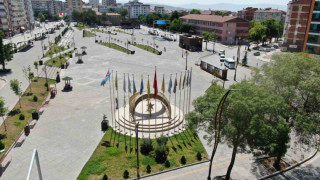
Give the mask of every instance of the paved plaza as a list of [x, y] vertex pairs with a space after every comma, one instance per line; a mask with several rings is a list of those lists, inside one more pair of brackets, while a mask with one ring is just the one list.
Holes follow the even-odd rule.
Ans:
[[[178, 42], [155, 41], [161, 51], [167, 50], [160, 56], [130, 45], [129, 49], [134, 50], [135, 55], [129, 55], [95, 43], [95, 37], [87, 38], [82, 38], [82, 32], [74, 28], [75, 32], [66, 34], [67, 40], [74, 36], [75, 44], [78, 49], [83, 46], [87, 47], [87, 55], [83, 56], [84, 64], [76, 64], [77, 58], [69, 59], [70, 66], [60, 71], [61, 77], [69, 76], [74, 79], [70, 82], [74, 89], [69, 92], [62, 92], [64, 82], [57, 84], [58, 95], [47, 104], [37, 124], [21, 147], [16, 147], [11, 151], [12, 161], [0, 179], [18, 180], [26, 178], [33, 149], [38, 150], [42, 172], [44, 179], [53, 180], [59, 179], [63, 180], [76, 179], [82, 168], [90, 157], [104, 134], [101, 130], [101, 122], [104, 113], [111, 122], [110, 97], [109, 81], [103, 88], [100, 84], [108, 71], [113, 71], [112, 78], [115, 78], [115, 72], [118, 72], [119, 96], [119, 105], [123, 107], [123, 94], [122, 87], [124, 78], [123, 74], [135, 75], [135, 84], [139, 92], [141, 76], [143, 76], [145, 91], [147, 86], [147, 78], [149, 74], [152, 91], [154, 70], [157, 66], [158, 86], [160, 92], [163, 74], [165, 76], [166, 88], [167, 92], [170, 75], [174, 78], [181, 73], [185, 73], [185, 59], [181, 55], [181, 50], [178, 46]], [[192, 70], [192, 87], [191, 100], [203, 95], [214, 79], [223, 84], [221, 80], [202, 70], [196, 65], [201, 57], [209, 57], [218, 61], [218, 55], [209, 51], [191, 52], [188, 58], [187, 68]], [[22, 81], [24, 90], [27, 86], [27, 81], [22, 74], [22, 66], [31, 65], [42, 54], [41, 50], [40, 41], [36, 41], [34, 47], [27, 52], [14, 54], [14, 60], [10, 61], [7, 67], [12, 69], [13, 73], [1, 77], [8, 82], [12, 79], [17, 78]], [[250, 154], [239, 154], [232, 172], [232, 177], [239, 179], [253, 179], [269, 173]], [[208, 171], [208, 162], [198, 165], [147, 178], [150, 179], [205, 179]], [[232, 149], [221, 143], [216, 154], [212, 172], [213, 176], [225, 174], [231, 157]], [[12, 93], [7, 83], [0, 90], [1, 95], [5, 95], [6, 102], [12, 107], [18, 100]], [[135, 30], [136, 43], [153, 42], [152, 36], [143, 35], [148, 29], [144, 27], [140, 30]], [[251, 77], [251, 70], [238, 65], [237, 76], [237, 81]], [[216, 50], [225, 49], [227, 56], [236, 56], [237, 48], [226, 47], [216, 43]], [[300, 160], [302, 155], [293, 151], [285, 157], [290, 161], [296, 162]], [[252, 54], [248, 56], [249, 65], [260, 67], [264, 62], [254, 58]], [[213, 145], [208, 145], [202, 137], [206, 134], [200, 130], [199, 135], [208, 154], [211, 155]], [[225, 85], [226, 88], [235, 83], [234, 78], [234, 70], [229, 70], [228, 75], [228, 80]], [[119, 33], [112, 38], [120, 39], [124, 42], [132, 39], [130, 35]], [[97, 33], [97, 40], [108, 41], [109, 35], [104, 33]], [[37, 178], [35, 165], [31, 179]], [[243, 46], [241, 53], [243, 58], [244, 50]], [[302, 153], [310, 154], [312, 150]], [[164, 93], [169, 98], [169, 92]], [[60, 32], [56, 31], [55, 36]]]

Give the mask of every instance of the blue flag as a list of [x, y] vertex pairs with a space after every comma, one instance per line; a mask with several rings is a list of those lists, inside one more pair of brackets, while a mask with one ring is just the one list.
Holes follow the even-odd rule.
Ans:
[[137, 92], [135, 84], [134, 75], [133, 76], [133, 94], [135, 94]]
[[110, 74], [109, 70], [106, 76], [105, 79], [104, 78], [100, 85], [103, 86], [105, 85], [110, 78], [111, 72]]
[[132, 93], [131, 88], [131, 82], [129, 77], [129, 73], [128, 75], [128, 90], [131, 94]]
[[141, 95], [144, 89], [143, 79], [141, 79], [140, 91], [140, 95]]
[[177, 78], [176, 76], [175, 81], [173, 91], [173, 93], [176, 93], [177, 82]]
[[168, 88], [168, 92], [171, 94], [172, 84], [172, 79], [170, 75], [170, 79]]

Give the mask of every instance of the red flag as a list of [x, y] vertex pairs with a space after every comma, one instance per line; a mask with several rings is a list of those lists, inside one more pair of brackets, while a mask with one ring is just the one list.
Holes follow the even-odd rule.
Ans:
[[154, 90], [154, 99], [156, 99], [158, 92], [157, 81], [156, 70], [155, 73], [153, 86]]
[[188, 87], [189, 77], [189, 71], [188, 69], [187, 76], [186, 84]]

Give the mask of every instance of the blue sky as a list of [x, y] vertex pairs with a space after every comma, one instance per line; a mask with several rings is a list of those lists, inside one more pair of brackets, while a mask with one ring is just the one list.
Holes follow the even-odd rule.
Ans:
[[[194, 3], [201, 4], [207, 4], [224, 3], [243, 4], [274, 4], [285, 5], [290, 1], [288, 0], [266, 0], [268, 1], [262, 0], [140, 0], [140, 2], [147, 3], [153, 3], [171, 5], [178, 5]], [[122, 3], [128, 2], [128, 0], [117, 0], [117, 2]]]

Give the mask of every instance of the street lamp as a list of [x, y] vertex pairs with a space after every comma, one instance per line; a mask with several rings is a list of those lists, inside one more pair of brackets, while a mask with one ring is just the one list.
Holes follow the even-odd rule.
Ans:
[[187, 70], [187, 60], [188, 54], [189, 54], [187, 50], [185, 51], [186, 61], [186, 67], [185, 65], [186, 69], [184, 70]]
[[[215, 140], [213, 149], [212, 154], [210, 159], [209, 170], [208, 176], [207, 179], [210, 180], [211, 180], [211, 174], [212, 162], [216, 151], [220, 140], [221, 123], [221, 119], [223, 108], [224, 103], [228, 96], [231, 92], [231, 91], [235, 91], [238, 89], [229, 89], [221, 99], [217, 108], [214, 121], [214, 126], [215, 130], [214, 137], [215, 135], [214, 140]], [[218, 125], [218, 129], [217, 127]]]
[[140, 177], [139, 170], [140, 172], [139, 167], [139, 152], [138, 145], [139, 141], [138, 134], [138, 130], [139, 122], [138, 122], [135, 127], [136, 139], [136, 146], [137, 160], [137, 179], [140, 179]]
[[237, 69], [239, 63], [240, 55], [241, 41], [241, 37], [242, 36], [238, 37], [238, 44], [237, 57], [237, 61], [235, 71], [234, 77], [234, 81], [236, 81], [236, 77]]

